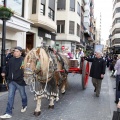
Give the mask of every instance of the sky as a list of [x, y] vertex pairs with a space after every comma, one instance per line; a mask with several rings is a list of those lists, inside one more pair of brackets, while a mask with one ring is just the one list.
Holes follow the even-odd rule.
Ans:
[[112, 11], [113, 5], [112, 4], [112, 0], [94, 0], [94, 12], [95, 18], [97, 21], [97, 28], [100, 24], [100, 12], [101, 14], [101, 39], [103, 44], [105, 44], [105, 41], [108, 39], [110, 32], [109, 32], [112, 25]]

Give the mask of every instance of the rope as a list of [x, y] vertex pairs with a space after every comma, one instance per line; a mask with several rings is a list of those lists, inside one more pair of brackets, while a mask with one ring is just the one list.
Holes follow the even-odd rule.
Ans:
[[[35, 89], [35, 86], [36, 76], [37, 75], [33, 74], [33, 82], [31, 82], [31, 86], [28, 88], [30, 88], [30, 92], [34, 92], [36, 95], [40, 96], [46, 92], [47, 85], [48, 83], [48, 79], [49, 69], [50, 59], [48, 62], [48, 70], [46, 78], [47, 78], [43, 92], [40, 94], [39, 95]], [[32, 71], [30, 69], [27, 70]]]

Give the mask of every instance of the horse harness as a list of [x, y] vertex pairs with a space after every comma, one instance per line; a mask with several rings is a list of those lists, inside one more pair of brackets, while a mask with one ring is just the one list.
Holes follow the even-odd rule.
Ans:
[[[40, 96], [46, 93], [46, 89], [48, 82], [49, 81], [54, 77], [54, 73], [57, 69], [57, 59], [60, 63], [61, 62], [62, 65], [65, 72], [64, 74], [68, 72], [67, 71], [64, 66], [64, 62], [63, 59], [58, 53], [54, 54], [54, 52], [52, 50], [48, 49], [47, 50], [43, 48], [46, 52], [47, 54], [50, 59], [49, 63], [48, 64], [48, 68], [47, 81], [45, 76], [44, 78], [42, 75], [42, 73], [41, 68], [40, 68], [35, 71], [28, 70], [34, 74], [32, 74], [33, 80], [32, 85], [31, 85], [33, 90], [30, 91], [33, 92], [38, 96]], [[45, 87], [43, 91], [43, 92], [38, 94], [35, 90], [35, 84], [36, 80], [39, 75], [39, 73], [42, 77], [39, 79], [37, 80], [43, 83], [45, 83]], [[58, 85], [60, 85], [61, 84], [63, 80], [65, 80], [66, 77], [63, 77], [59, 71], [60, 79]], [[31, 58], [32, 60], [36, 60], [36, 62], [36, 66], [38, 61], [38, 60], [35, 59], [37, 58], [36, 57], [32, 51], [31, 53], [33, 57]], [[49, 77], [48, 74], [51, 73], [51, 74]]]

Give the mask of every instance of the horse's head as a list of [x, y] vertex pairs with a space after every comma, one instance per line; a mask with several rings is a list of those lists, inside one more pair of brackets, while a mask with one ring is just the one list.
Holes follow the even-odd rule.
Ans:
[[27, 54], [24, 60], [24, 68], [23, 66], [24, 70], [24, 79], [26, 83], [26, 84], [30, 84], [31, 83], [33, 78], [35, 74], [35, 71], [38, 69], [40, 69], [40, 53], [39, 55], [40, 51], [40, 48], [35, 48], [33, 49], [27, 53]]
[[49, 64], [48, 64], [50, 60], [50, 59], [47, 53], [46, 53], [45, 49], [44, 49], [40, 47], [41, 48], [34, 48], [30, 51], [28, 52], [24, 60], [24, 68], [23, 66], [24, 70], [24, 79], [26, 83], [26, 84], [30, 84], [32, 79], [33, 79], [35, 74], [36, 75], [40, 78], [40, 77], [45, 78], [46, 78], [48, 72], [48, 68]]

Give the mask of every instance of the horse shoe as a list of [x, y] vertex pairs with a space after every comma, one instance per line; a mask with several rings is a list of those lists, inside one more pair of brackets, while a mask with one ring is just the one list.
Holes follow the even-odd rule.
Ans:
[[40, 115], [41, 113], [41, 111], [37, 112], [34, 112], [34, 114], [36, 117]]
[[54, 109], [54, 105], [50, 106], [49, 104], [48, 109]]

